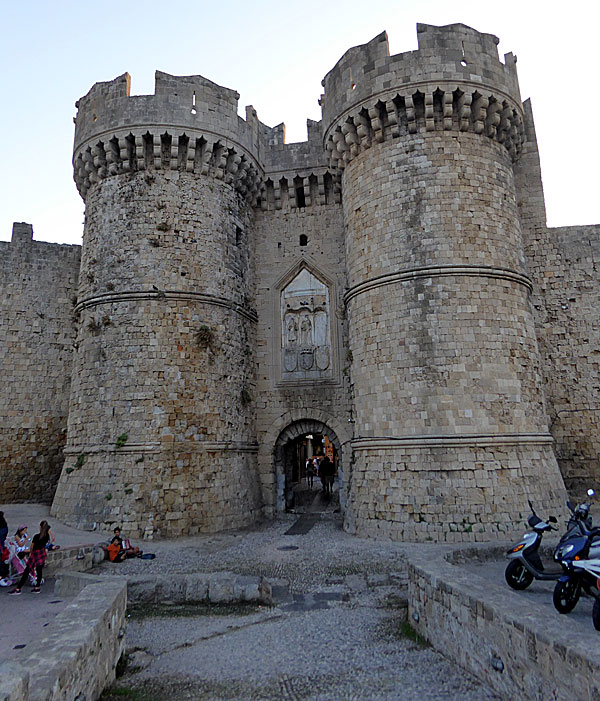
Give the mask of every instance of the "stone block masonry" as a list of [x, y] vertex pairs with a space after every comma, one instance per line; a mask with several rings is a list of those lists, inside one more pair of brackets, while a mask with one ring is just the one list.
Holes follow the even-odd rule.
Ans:
[[62, 451], [66, 438], [73, 344], [76, 333], [73, 316], [79, 271], [81, 247], [51, 244], [32, 240], [33, 232], [31, 224], [15, 223], [11, 242], [0, 242], [0, 356], [2, 360], [2, 378], [0, 388], [0, 502], [51, 502], [63, 461]]
[[[47, 258], [54, 320], [34, 339], [38, 299], [32, 284], [22, 302], [12, 294], [3, 301], [9, 387], [0, 390], [11, 403], [0, 445], [0, 459], [11, 466], [6, 498], [16, 499], [22, 482], [51, 496], [64, 457], [52, 513], [83, 528], [123, 526], [131, 536], [153, 538], [245, 527], [290, 506], [311, 435], [326, 436], [338, 462], [341, 505], [352, 533], [403, 540], [479, 541], [508, 534], [529, 500], [554, 512], [562, 508], [568, 488], [578, 494], [597, 476], [598, 374], [597, 351], [598, 227], [547, 229], [531, 104], [521, 101], [514, 54], [498, 58], [498, 39], [460, 24], [438, 27], [418, 24], [418, 50], [390, 56], [386, 33], [347, 51], [323, 79], [322, 121], [308, 121], [308, 140], [286, 145], [284, 125], [265, 126], [251, 105], [238, 115], [238, 94], [199, 75], [176, 77], [157, 71], [154, 95], [131, 96], [129, 74], [95, 85], [78, 101], [73, 159], [75, 183], [87, 206], [82, 250], [25, 242], [19, 228], [2, 264], [8, 290], [20, 289], [34, 251], [62, 251]], [[31, 427], [34, 385], [53, 408]]]
[[[478, 77], [489, 79], [488, 64], [498, 52], [489, 38], [460, 27], [451, 37], [443, 30], [421, 27], [420, 37], [455, 66], [441, 79], [427, 53], [403, 56], [402, 61], [386, 56], [380, 36], [355, 55], [344, 57], [326, 78], [324, 136], [333, 160], [341, 169], [346, 240], [348, 336], [358, 435], [353, 441], [354, 463], [347, 522], [349, 530], [408, 540], [426, 538], [448, 540], [496, 537], [512, 526], [511, 511], [522, 509], [530, 489], [556, 509], [566, 496], [553, 451], [538, 447], [551, 444], [543, 399], [540, 361], [530, 303], [531, 282], [527, 276], [512, 164], [522, 151], [524, 121], [512, 62], [507, 61], [487, 90], [501, 89], [502, 98], [482, 93]], [[362, 88], [340, 94], [348, 62]], [[370, 100], [364, 93], [381, 76], [385, 89]], [[517, 461], [510, 486], [494, 479]], [[456, 50], [470, 42], [480, 44], [460, 61]], [[540, 462], [547, 481], [543, 495], [537, 486]], [[377, 75], [369, 79], [375, 57], [381, 60]], [[404, 61], [416, 69], [409, 81]]]
[[14, 662], [0, 664], [0, 697], [12, 701], [57, 701], [61, 699], [98, 699], [105, 687], [114, 681], [117, 662], [123, 653], [127, 594], [126, 579], [116, 577], [107, 582], [98, 583], [96, 578], [84, 575], [65, 575], [72, 580], [78, 577], [78, 584], [72, 583], [69, 595], [77, 594], [73, 601], [49, 623], [43, 636], [31, 642], [19, 653]]
[[438, 650], [486, 683], [504, 698], [551, 699], [566, 701], [573, 699], [596, 699], [600, 694], [600, 658], [595, 641], [597, 634], [590, 625], [589, 633], [575, 635], [565, 630], [564, 618], [559, 616], [540, 616], [532, 612], [530, 603], [498, 584], [488, 582], [464, 570], [464, 563], [483, 556], [485, 551], [468, 548], [474, 553], [458, 550], [453, 552], [433, 546], [424, 553], [411, 552], [408, 557], [408, 580], [409, 620], [412, 627]]

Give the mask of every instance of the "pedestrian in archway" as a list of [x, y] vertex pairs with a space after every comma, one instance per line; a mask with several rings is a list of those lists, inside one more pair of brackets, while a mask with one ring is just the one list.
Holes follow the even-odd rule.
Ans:
[[321, 460], [320, 467], [320, 473], [324, 491], [326, 495], [331, 495], [333, 491], [334, 471], [334, 465], [327, 455]]
[[313, 489], [314, 477], [315, 472], [314, 467], [312, 460], [308, 458], [305, 465], [306, 471], [307, 484], [311, 490]]

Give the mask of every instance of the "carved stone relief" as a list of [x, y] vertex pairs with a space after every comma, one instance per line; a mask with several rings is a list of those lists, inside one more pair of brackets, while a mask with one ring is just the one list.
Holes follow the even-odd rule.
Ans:
[[306, 269], [302, 269], [298, 274], [281, 292], [281, 315], [282, 379], [316, 379], [332, 377], [330, 306], [329, 289]]

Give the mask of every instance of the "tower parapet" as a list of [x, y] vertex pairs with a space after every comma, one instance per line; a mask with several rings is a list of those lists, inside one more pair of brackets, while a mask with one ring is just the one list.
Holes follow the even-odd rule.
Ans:
[[515, 65], [517, 59], [511, 54], [505, 55], [505, 63], [498, 62], [497, 37], [480, 33], [462, 24], [438, 27], [418, 24], [419, 50], [390, 56], [386, 32], [382, 33], [366, 44], [349, 50], [323, 80], [325, 91], [322, 100], [325, 148], [329, 151], [332, 163], [342, 168], [360, 151], [385, 140], [396, 138], [405, 133], [415, 134], [422, 129], [433, 132], [438, 131], [472, 132], [484, 135], [503, 144], [514, 160], [521, 152], [523, 140], [523, 114]]
[[98, 83], [78, 102], [73, 163], [75, 182], [84, 200], [90, 185], [109, 176], [146, 170], [169, 170], [207, 175], [232, 183], [237, 191], [254, 203], [259, 193], [262, 169], [259, 163], [261, 149], [257, 113], [249, 108], [246, 122], [237, 113], [238, 93], [218, 85], [200, 76], [175, 77], [157, 70], [155, 95], [130, 96], [130, 76], [126, 73], [110, 82]]

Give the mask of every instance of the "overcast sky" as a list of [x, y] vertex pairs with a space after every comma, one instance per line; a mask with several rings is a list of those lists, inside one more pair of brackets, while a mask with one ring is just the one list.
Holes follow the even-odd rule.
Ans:
[[386, 29], [392, 54], [417, 49], [416, 22], [438, 25], [462, 23], [500, 37], [499, 57], [510, 51], [517, 55], [522, 99], [532, 98], [550, 226], [600, 223], [600, 204], [596, 172], [600, 159], [600, 140], [595, 120], [600, 112], [600, 91], [597, 86], [598, 68], [597, 2], [545, 2], [493, 3], [439, 0], [317, 1], [288, 2], [223, 0], [216, 2], [185, 0], [98, 0], [93, 3], [80, 0], [31, 0], [23, 3], [3, 2], [1, 51], [3, 83], [0, 122], [4, 154], [0, 171], [0, 240], [10, 240], [13, 221], [33, 223], [35, 239], [65, 243], [81, 243], [83, 205], [71, 177], [74, 104], [95, 82], [110, 80], [126, 71], [132, 75], [132, 94], [153, 94], [155, 69], [176, 75], [200, 74], [240, 93], [239, 112], [252, 103], [262, 121], [271, 126], [285, 121], [288, 142], [306, 140], [306, 118], [320, 120], [321, 79], [349, 47], [365, 43]]

